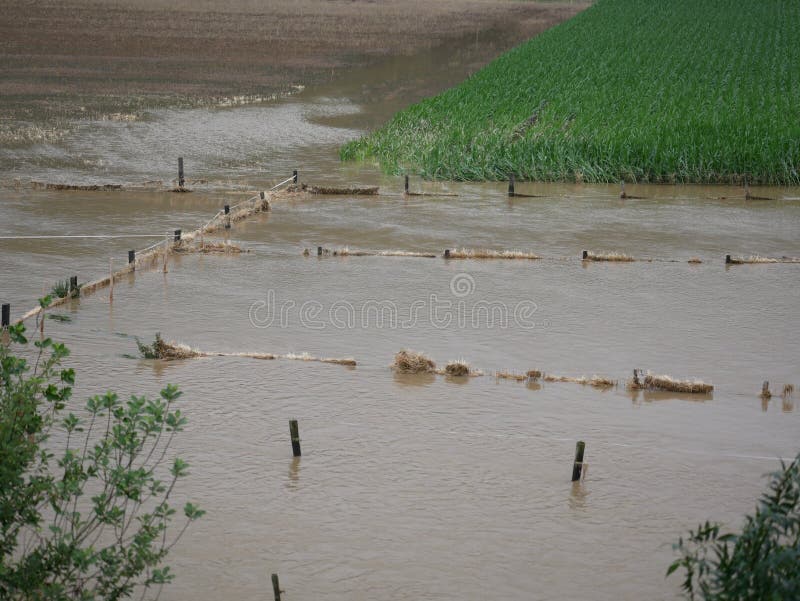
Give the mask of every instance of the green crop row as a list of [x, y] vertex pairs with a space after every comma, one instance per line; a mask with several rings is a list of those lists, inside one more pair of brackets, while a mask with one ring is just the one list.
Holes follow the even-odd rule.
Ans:
[[388, 173], [415, 172], [430, 178], [458, 180], [504, 179], [512, 173], [521, 178], [535, 180], [674, 182], [731, 182], [749, 178], [753, 183], [800, 184], [800, 3], [796, 0], [600, 0], [586, 11], [510, 51], [456, 87], [402, 111], [380, 130], [345, 145], [340, 152], [343, 160], [377, 159]]

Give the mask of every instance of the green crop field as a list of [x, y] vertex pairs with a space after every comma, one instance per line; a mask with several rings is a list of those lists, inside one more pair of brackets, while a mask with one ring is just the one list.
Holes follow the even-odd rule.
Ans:
[[529, 180], [676, 182], [738, 182], [747, 177], [753, 183], [800, 184], [800, 0], [599, 0], [593, 7], [498, 58], [459, 86], [402, 111], [383, 128], [341, 148], [342, 160], [376, 160], [390, 173], [414, 172], [429, 178], [460, 180], [506, 179], [510, 173]]

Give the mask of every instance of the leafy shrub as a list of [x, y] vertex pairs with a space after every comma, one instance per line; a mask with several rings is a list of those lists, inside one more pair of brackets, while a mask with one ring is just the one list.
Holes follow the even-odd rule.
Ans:
[[722, 533], [720, 524], [707, 522], [702, 524], [685, 539], [681, 537], [674, 548], [682, 555], [669, 566], [667, 576], [681, 568], [686, 571], [682, 587], [689, 599], [701, 599], [705, 601], [759, 600], [770, 601], [784, 601], [800, 599], [800, 453], [790, 465], [782, 464], [782, 470], [773, 474], [768, 491], [763, 494], [754, 515], [747, 515], [741, 533]]
[[[146, 593], [172, 580], [172, 574], [164, 559], [190, 523], [205, 513], [190, 502], [183, 507], [185, 523], [176, 535], [167, 533], [177, 511], [170, 503], [178, 481], [187, 475], [187, 464], [177, 456], [167, 464], [170, 445], [187, 420], [175, 406], [182, 393], [173, 385], [166, 386], [156, 400], [134, 395], [125, 403], [113, 392], [90, 398], [80, 416], [66, 411], [76, 373], [60, 364], [70, 353], [64, 345], [46, 338], [33, 343], [37, 350], [29, 349], [23, 323], [9, 327], [10, 343], [21, 348], [16, 356], [11, 347], [0, 346], [0, 599], [12, 601], [32, 599], [63, 600], [123, 599], [137, 592]], [[21, 355], [35, 355], [31, 363]]]

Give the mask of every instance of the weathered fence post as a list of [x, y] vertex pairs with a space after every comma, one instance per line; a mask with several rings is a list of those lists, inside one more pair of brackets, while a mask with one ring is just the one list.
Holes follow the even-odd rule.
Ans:
[[445, 249], [444, 253], [444, 257], [445, 259], [449, 259], [451, 257], [451, 253], [450, 249]]
[[317, 248], [317, 256], [322, 256], [323, 254], [323, 247], [319, 246]]
[[574, 460], [572, 476], [572, 482], [580, 480], [584, 458], [585, 444], [583, 441], [578, 441], [576, 444], [575, 456]]
[[731, 256], [729, 253], [725, 258], [725, 263], [727, 264], [731, 264]]
[[6, 303], [2, 305], [2, 315], [0, 323], [0, 327], [5, 328], [10, 326], [10, 304]]
[[771, 391], [769, 389], [769, 383], [768, 381], [764, 381], [762, 385], [762, 389], [761, 396], [762, 399], [768, 399], [772, 397]]
[[78, 290], [77, 276], [71, 276], [69, 282], [69, 296], [73, 298], [77, 296]]
[[513, 197], [515, 194], [515, 178], [513, 174], [509, 175], [508, 194], [509, 197]]
[[583, 260], [587, 260], [589, 255], [588, 251], [584, 250], [582, 252], [582, 258]]
[[227, 230], [231, 227], [230, 216], [230, 205], [226, 204], [224, 207], [225, 222], [224, 226]]
[[299, 426], [297, 420], [290, 420], [290, 432], [293, 454], [294, 457], [301, 457], [301, 451], [299, 433]]
[[165, 235], [164, 247], [163, 264], [163, 273], [167, 273], [168, 269], [167, 264], [168, 264], [169, 242], [169, 235], [167, 232]]
[[129, 250], [128, 253], [128, 263], [130, 266], [132, 271], [135, 271], [135, 250]]
[[175, 230], [174, 231], [174, 242], [177, 243], [181, 241], [182, 231], [181, 229], [177, 229]]
[[278, 575], [274, 573], [271, 576], [272, 583], [274, 596], [274, 601], [281, 601], [281, 593], [284, 592], [280, 588]]
[[178, 157], [178, 182], [179, 188], [183, 188], [185, 184], [184, 173], [184, 164], [183, 157]]
[[293, 183], [296, 184], [298, 183], [298, 172], [297, 170], [293, 170]]
[[409, 176], [407, 175], [405, 175], [404, 180], [404, 194], [406, 194], [406, 196], [409, 192]]
[[113, 302], [114, 280], [115, 279], [113, 269], [113, 259], [111, 256], [109, 259], [109, 277], [110, 283], [109, 302]]

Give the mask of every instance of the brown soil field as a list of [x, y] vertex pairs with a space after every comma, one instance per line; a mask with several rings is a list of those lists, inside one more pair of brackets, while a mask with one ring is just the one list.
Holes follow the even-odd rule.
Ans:
[[335, 76], [340, 70], [372, 63], [383, 57], [410, 54], [487, 30], [501, 31], [508, 48], [575, 14], [587, 4], [498, 0], [273, 0], [176, 0], [0, 0], [0, 120], [38, 121], [81, 116], [126, 119], [140, 111], [163, 106], [189, 106], [237, 96], [266, 97]]

